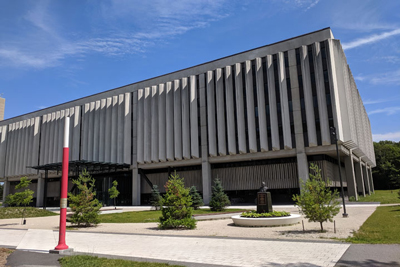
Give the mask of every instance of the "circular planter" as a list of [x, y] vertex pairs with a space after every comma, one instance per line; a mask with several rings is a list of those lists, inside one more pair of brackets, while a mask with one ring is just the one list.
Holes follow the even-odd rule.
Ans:
[[242, 217], [239, 215], [233, 216], [231, 217], [235, 225], [239, 226], [254, 227], [260, 227], [279, 226], [290, 225], [299, 223], [301, 219], [301, 215], [293, 214], [289, 215], [291, 216], [278, 217], [260, 218], [250, 218]]

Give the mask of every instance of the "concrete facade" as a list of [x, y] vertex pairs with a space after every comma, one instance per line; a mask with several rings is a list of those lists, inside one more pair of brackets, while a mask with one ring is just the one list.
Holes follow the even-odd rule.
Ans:
[[[299, 189], [301, 180], [308, 180], [310, 162], [320, 165], [324, 177], [330, 179], [334, 188], [338, 183], [336, 149], [330, 138], [329, 126], [337, 129], [342, 172], [349, 197], [373, 192], [371, 169], [376, 165], [369, 120], [339, 40], [334, 39], [331, 29], [327, 28], [322, 30], [237, 54], [165, 75], [132, 84], [0, 122], [0, 177], [5, 183], [5, 196], [10, 190], [10, 182], [18, 181], [23, 175], [37, 181], [35, 195], [38, 206], [43, 205], [44, 184], [43, 173], [28, 167], [61, 162], [63, 122], [68, 115], [71, 119], [70, 138], [70, 160], [82, 160], [107, 163], [128, 164], [132, 188], [130, 199], [132, 205], [140, 205], [143, 195], [150, 192], [150, 183], [157, 184], [161, 190], [171, 170], [178, 169], [183, 173], [187, 186], [194, 185], [202, 192], [205, 203], [209, 203], [213, 178], [219, 177], [227, 191], [256, 191], [264, 180], [271, 189]], [[61, 175], [50, 171], [49, 178], [56, 178]]]

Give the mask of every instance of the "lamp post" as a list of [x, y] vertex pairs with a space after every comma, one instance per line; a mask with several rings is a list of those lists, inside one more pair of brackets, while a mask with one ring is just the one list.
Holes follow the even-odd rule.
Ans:
[[330, 127], [330, 130], [331, 136], [333, 139], [336, 145], [337, 158], [338, 162], [338, 166], [340, 182], [342, 199], [343, 205], [343, 211], [344, 209], [343, 217], [348, 217], [348, 213], [347, 215], [346, 210], [345, 202], [343, 185], [341, 173], [341, 169], [340, 156], [338, 148], [338, 141], [335, 127]]

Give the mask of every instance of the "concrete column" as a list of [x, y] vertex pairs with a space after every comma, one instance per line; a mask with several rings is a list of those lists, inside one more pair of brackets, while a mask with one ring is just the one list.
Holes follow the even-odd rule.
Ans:
[[180, 80], [174, 80], [174, 139], [175, 159], [178, 160], [182, 160], [183, 153], [182, 148], [182, 110], [181, 93], [181, 89]]
[[217, 145], [216, 134], [215, 105], [215, 93], [214, 82], [213, 71], [208, 71], [207, 74], [207, 80], [206, 84], [207, 90], [207, 113], [208, 115], [207, 120], [208, 118], [207, 124], [208, 128], [209, 148], [209, 155], [212, 156], [217, 156]]
[[358, 194], [364, 196], [365, 198], [365, 191], [363, 174], [361, 161], [361, 157], [359, 160], [359, 162], [355, 162], [355, 171], [357, 190]]
[[185, 159], [189, 159], [191, 158], [190, 149], [191, 144], [190, 141], [190, 116], [189, 95], [189, 89], [187, 79], [185, 76], [183, 79], [182, 77], [182, 93], [181, 97], [182, 109], [182, 146], [183, 158]]
[[14, 175], [18, 175], [20, 174], [21, 164], [20, 164], [22, 156], [21, 149], [21, 136], [23, 124], [23, 121], [21, 121], [16, 123], [16, 142], [15, 159], [16, 159], [13, 163], [14, 166], [13, 171]]
[[278, 124], [277, 105], [275, 87], [274, 68], [272, 55], [267, 55], [266, 59], [267, 61], [267, 70], [268, 88], [269, 100], [270, 116], [271, 128], [272, 150], [276, 151], [280, 150], [279, 137]]
[[225, 111], [224, 90], [222, 72], [222, 68], [217, 68], [216, 71], [216, 106], [217, 120], [218, 148], [218, 153], [220, 156], [224, 156], [227, 154], [226, 141], [225, 117]]
[[352, 150], [351, 148], [349, 151], [349, 156], [345, 156], [344, 159], [346, 176], [347, 180], [347, 186], [348, 196], [351, 197], [355, 197], [355, 200], [358, 200], [357, 185], [356, 181], [356, 177], [354, 167]]
[[158, 152], [159, 146], [158, 142], [159, 140], [158, 132], [159, 118], [159, 112], [158, 114], [159, 103], [157, 86], [152, 86], [151, 89], [151, 161], [154, 162], [158, 162], [159, 156], [159, 150]]
[[134, 168], [132, 170], [132, 204], [133, 206], [137, 206], [141, 205], [141, 178], [139, 172], [138, 174], [137, 164], [134, 164]]
[[[137, 106], [137, 158], [137, 162], [142, 163], [144, 163], [144, 90], [140, 88], [137, 92], [138, 99]], [[132, 163], [135, 164], [135, 162]]]
[[374, 191], [374, 185], [372, 171], [372, 167], [369, 167], [369, 174], [370, 180], [371, 190], [374, 194], [375, 189]]
[[158, 129], [159, 139], [158, 144], [159, 142], [159, 159], [162, 163], [166, 161], [166, 95], [165, 84], [159, 84], [158, 88], [159, 90], [159, 96], [158, 119], [159, 125]]
[[249, 145], [250, 154], [251, 153], [257, 152], [257, 139], [256, 134], [255, 113], [253, 85], [252, 65], [251, 61], [247, 60], [245, 63], [245, 68], [246, 74], [245, 72], [246, 96], [247, 118], [248, 135], [249, 135], [248, 139]]
[[[88, 105], [90, 105], [88, 116], [87, 133], [88, 137], [87, 152], [87, 157], [86, 159], [91, 161], [93, 160], [94, 142], [94, 122], [95, 102], [92, 102]], [[116, 136], [111, 136], [112, 140], [116, 139]], [[116, 122], [113, 124], [112, 122], [112, 127], [115, 126], [116, 126]], [[116, 119], [113, 115], [113, 120], [115, 119], [115, 121], [117, 120]]]
[[173, 161], [175, 160], [174, 153], [174, 96], [173, 92], [172, 83], [167, 81], [166, 86], [166, 152], [167, 160], [169, 161]]
[[99, 161], [99, 158], [100, 146], [103, 146], [103, 143], [100, 143], [99, 138], [100, 140], [100, 112], [101, 102], [102, 101], [99, 100], [95, 101], [94, 114], [94, 118], [93, 141], [93, 160], [95, 161]]
[[306, 182], [309, 178], [309, 169], [307, 156], [305, 153], [303, 129], [301, 114], [300, 93], [299, 89], [298, 76], [297, 69], [296, 56], [295, 50], [289, 50], [288, 53], [289, 75], [290, 75], [291, 86], [292, 104], [293, 110], [294, 128], [296, 144], [297, 167], [298, 171], [299, 186], [301, 187], [302, 185], [301, 181]]
[[304, 184], [309, 178], [309, 169], [307, 155], [304, 153], [297, 153], [297, 166], [298, 170], [299, 184], [300, 188], [302, 188], [302, 183]]
[[44, 187], [44, 178], [40, 177], [39, 176], [37, 186], [36, 207], [42, 207], [43, 205]]
[[366, 193], [370, 195], [371, 195], [370, 182], [368, 170], [368, 166], [366, 162], [365, 165], [363, 167], [363, 175], [366, 188]]
[[3, 186], [3, 196], [2, 203], [3, 201], [3, 206], [5, 206], [5, 203], [6, 197], [9, 193], [10, 186], [10, 182], [7, 180], [5, 180]]
[[47, 114], [46, 114], [42, 116], [42, 120], [40, 130], [41, 128], [42, 135], [40, 139], [40, 150], [39, 161], [39, 165], [43, 165], [44, 163], [44, 157], [46, 144], [45, 140], [47, 129]]
[[232, 70], [231, 66], [226, 66], [225, 71], [225, 86], [226, 92], [225, 90], [226, 98], [226, 109], [227, 127], [228, 149], [229, 156], [230, 155], [234, 155], [237, 153], [236, 148], [236, 137], [235, 118], [234, 114], [235, 110], [234, 105], [233, 87]]
[[144, 124], [144, 162], [147, 163], [151, 163], [151, 96], [150, 87], [146, 87], [144, 91], [144, 118], [143, 116]]
[[260, 144], [260, 148], [262, 152], [268, 151], [268, 141], [267, 126], [265, 98], [264, 87], [263, 71], [262, 66], [262, 59], [260, 58], [256, 58], [255, 62], [255, 66], [257, 93], [258, 116], [259, 124]]
[[328, 115], [326, 99], [324, 79], [322, 60], [322, 55], [320, 49], [320, 45], [317, 41], [313, 46], [313, 55], [314, 69], [316, 86], [318, 105], [319, 114], [319, 118], [321, 133], [322, 145], [331, 145], [331, 144]]
[[4, 126], [0, 126], [0, 131], [1, 135], [0, 142], [0, 177], [5, 177], [6, 161], [7, 143], [8, 139], [6, 139], [7, 135], [7, 125], [2, 125]]
[[289, 105], [287, 89], [286, 76], [285, 74], [286, 70], [285, 71], [284, 55], [281, 51], [278, 54], [278, 72], [280, 91], [280, 101], [281, 109], [282, 125], [284, 144], [284, 149], [292, 149], [291, 129], [290, 124]]
[[238, 138], [238, 142], [239, 154], [243, 154], [247, 153], [247, 148], [246, 139], [245, 128], [246, 130], [244, 115], [243, 89], [242, 71], [241, 64], [242, 63], [236, 63], [235, 66], [235, 82], [236, 102], [237, 122]]
[[194, 158], [198, 158], [200, 157], [199, 146], [199, 127], [198, 122], [199, 124], [198, 115], [198, 92], [196, 76], [192, 75], [191, 77], [190, 75], [190, 134], [191, 156]]
[[199, 74], [199, 86], [200, 108], [200, 122], [201, 142], [202, 164], [202, 169], [203, 201], [206, 206], [209, 204], [211, 197], [211, 168], [210, 164], [208, 160], [208, 150], [207, 127], [207, 112], [206, 85], [205, 78], [206, 78], [204, 74]]

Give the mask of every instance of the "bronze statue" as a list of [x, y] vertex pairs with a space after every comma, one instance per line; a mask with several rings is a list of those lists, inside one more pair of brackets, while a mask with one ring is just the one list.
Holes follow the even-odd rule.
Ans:
[[265, 183], [266, 182], [262, 182], [262, 187], [260, 187], [259, 192], [267, 192], [268, 188]]

